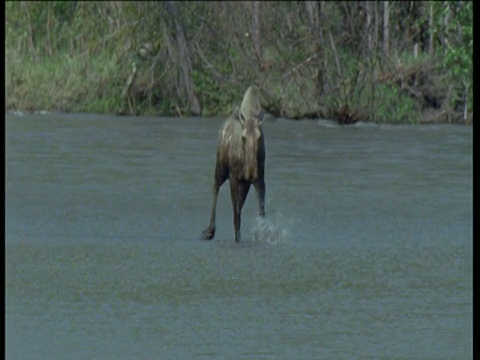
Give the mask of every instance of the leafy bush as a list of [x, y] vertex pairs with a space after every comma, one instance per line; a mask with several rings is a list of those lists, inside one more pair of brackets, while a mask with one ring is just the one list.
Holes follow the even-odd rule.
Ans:
[[415, 101], [401, 92], [397, 85], [383, 84], [378, 86], [377, 92], [376, 105], [374, 112], [374, 118], [376, 122], [397, 124], [402, 123], [409, 123], [414, 124], [418, 122], [419, 118], [418, 110], [415, 109]]
[[[274, 97], [280, 114], [295, 118], [322, 116], [329, 117], [344, 108], [354, 113], [366, 113], [364, 118], [379, 122], [419, 122], [425, 96], [410, 96], [398, 79], [380, 81], [381, 76], [437, 61], [438, 68], [429, 67], [431, 84], [440, 89], [429, 94], [439, 98], [433, 102], [449, 103], [454, 113], [466, 108], [471, 114], [473, 103], [473, 6], [471, 1], [453, 2], [389, 2], [390, 20], [390, 39], [383, 38], [383, 3], [362, 1], [357, 2], [157, 2], [6, 2], [6, 108], [13, 109], [172, 115], [200, 113], [205, 116], [228, 114], [249, 85], [265, 86]], [[390, 52], [384, 49], [383, 43], [389, 44]]]

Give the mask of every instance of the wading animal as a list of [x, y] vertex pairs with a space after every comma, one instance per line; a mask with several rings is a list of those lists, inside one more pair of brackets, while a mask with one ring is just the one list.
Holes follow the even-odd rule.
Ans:
[[259, 205], [259, 216], [264, 217], [265, 213], [264, 205], [265, 193], [264, 173], [265, 157], [265, 146], [262, 128], [263, 112], [259, 111], [256, 115], [252, 115], [252, 107], [245, 111], [246, 107], [250, 101], [246, 101], [252, 93], [247, 90], [240, 111], [236, 110], [225, 122], [219, 133], [213, 191], [213, 200], [209, 227], [202, 232], [202, 239], [207, 240], [213, 239], [215, 232], [216, 203], [220, 186], [228, 179], [230, 184], [230, 190], [233, 209], [233, 216], [235, 232], [235, 241], [239, 243], [241, 236], [240, 232], [241, 216], [241, 211], [251, 185], [253, 184], [257, 194]]

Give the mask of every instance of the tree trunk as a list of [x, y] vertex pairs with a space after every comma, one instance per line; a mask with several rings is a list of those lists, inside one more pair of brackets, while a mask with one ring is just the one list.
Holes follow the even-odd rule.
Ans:
[[444, 1], [444, 5], [446, 9], [444, 13], [445, 13], [445, 15], [443, 19], [443, 30], [440, 34], [441, 38], [441, 42], [444, 50], [448, 49], [449, 42], [448, 41], [448, 26], [450, 21], [451, 13], [451, 9], [450, 7], [451, 5], [449, 1]]
[[434, 29], [433, 10], [433, 5], [430, 1], [429, 6], [429, 38], [428, 51], [430, 55], [433, 55], [434, 49]]
[[321, 99], [324, 93], [325, 86], [324, 71], [325, 62], [324, 55], [324, 40], [321, 25], [321, 16], [322, 10], [320, 1], [306, 1], [305, 5], [309, 20], [311, 30], [314, 35], [314, 38], [317, 56], [316, 56], [318, 67], [316, 91], [317, 97], [319, 102], [321, 102]]
[[321, 13], [320, 7], [320, 3], [316, 1], [306, 1], [305, 4], [310, 23], [310, 26], [314, 35], [314, 37], [318, 45], [320, 46], [320, 33], [319, 35], [320, 22], [319, 17]]
[[368, 48], [371, 53], [373, 49], [372, 32], [372, 6], [373, 4], [369, 1], [365, 1], [366, 15], [366, 24], [367, 42]]
[[378, 42], [379, 36], [378, 34], [379, 30], [379, 19], [377, 2], [375, 2], [373, 3], [374, 9], [375, 25], [374, 36], [374, 49], [377, 50], [377, 48], [379, 41]]
[[383, 48], [385, 56], [389, 56], [389, 1], [386, 1], [382, 4], [384, 5], [383, 14]]
[[201, 106], [195, 91], [195, 86], [191, 74], [192, 68], [188, 46], [186, 40], [184, 30], [179, 18], [175, 1], [168, 1], [166, 5], [167, 6], [167, 10], [174, 23], [175, 31], [177, 63], [181, 70], [182, 78], [188, 100], [189, 111], [194, 115], [198, 115], [201, 114]]
[[30, 53], [33, 59], [37, 62], [39, 61], [39, 58], [36, 50], [35, 49], [34, 32], [32, 26], [30, 14], [28, 7], [29, 4], [24, 2], [20, 4], [24, 9], [25, 14], [26, 16], [28, 27], [28, 36], [27, 36], [29, 48]]
[[259, 20], [260, 16], [259, 12], [260, 6], [260, 2], [255, 0], [252, 4], [253, 8], [252, 15], [252, 37], [254, 49], [257, 57], [258, 62], [260, 63], [262, 58], [262, 54], [260, 40], [260, 31]]

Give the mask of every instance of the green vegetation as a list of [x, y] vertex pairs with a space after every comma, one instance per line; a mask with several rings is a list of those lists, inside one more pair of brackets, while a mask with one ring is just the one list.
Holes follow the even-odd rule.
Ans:
[[215, 116], [226, 115], [239, 103], [245, 89], [252, 84], [260, 86], [271, 99], [271, 113], [290, 118], [331, 118], [343, 123], [370, 121], [385, 123], [453, 122], [471, 123], [473, 116], [473, 9], [471, 1], [443, 2], [324, 2], [318, 1], [296, 2], [85, 2], [6, 2], [6, 110], [80, 112], [180, 116], [192, 115]]
[[[459, 7], [446, 27], [446, 31], [456, 38], [455, 42], [446, 41], [446, 54], [440, 66], [445, 68], [450, 69], [448, 80], [456, 88], [452, 95], [450, 105], [453, 107], [463, 104], [465, 112], [471, 112], [473, 107], [473, 91], [471, 90], [473, 86], [473, 68], [472, 64], [473, 54], [473, 7], [472, 2], [467, 2], [463, 7]], [[442, 9], [442, 12], [439, 17], [440, 18], [450, 15], [447, 7]]]

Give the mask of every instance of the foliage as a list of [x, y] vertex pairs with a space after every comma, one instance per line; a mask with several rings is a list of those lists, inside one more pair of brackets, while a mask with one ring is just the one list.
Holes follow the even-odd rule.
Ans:
[[[446, 31], [451, 34], [452, 41], [446, 42], [446, 51], [443, 65], [446, 69], [450, 69], [451, 76], [460, 90], [467, 89], [468, 105], [468, 109], [471, 110], [473, 106], [473, 39], [473, 2], [466, 2], [450, 10], [448, 6], [443, 9], [443, 16], [448, 11], [454, 11], [455, 13], [447, 27]], [[458, 100], [458, 91], [456, 96], [453, 101]], [[449, 7], [453, 7], [451, 3]]]
[[[379, 88], [379, 93], [377, 111], [375, 115], [377, 122], [386, 123], [391, 123], [395, 124], [400, 123], [409, 123], [414, 124], [418, 122], [418, 113], [415, 109], [414, 101], [409, 97], [401, 93], [398, 87], [390, 85], [381, 85]], [[395, 109], [395, 111], [391, 113], [390, 109]]]
[[[454, 114], [472, 111], [473, 97], [473, 22], [471, 1], [445, 2], [243, 2], [81, 2], [18, 2], [6, 1], [6, 84], [8, 109], [120, 113], [131, 114], [186, 115], [195, 113], [198, 101], [203, 116], [227, 115], [240, 100], [244, 90], [253, 83], [267, 89], [275, 96], [275, 111], [283, 116], [295, 118], [324, 116], [334, 118], [343, 108], [377, 122], [418, 122], [428, 106], [439, 112], [447, 108], [457, 122], [465, 119]], [[389, 33], [384, 32], [385, 8], [389, 13]], [[437, 68], [423, 65], [437, 62]]]

